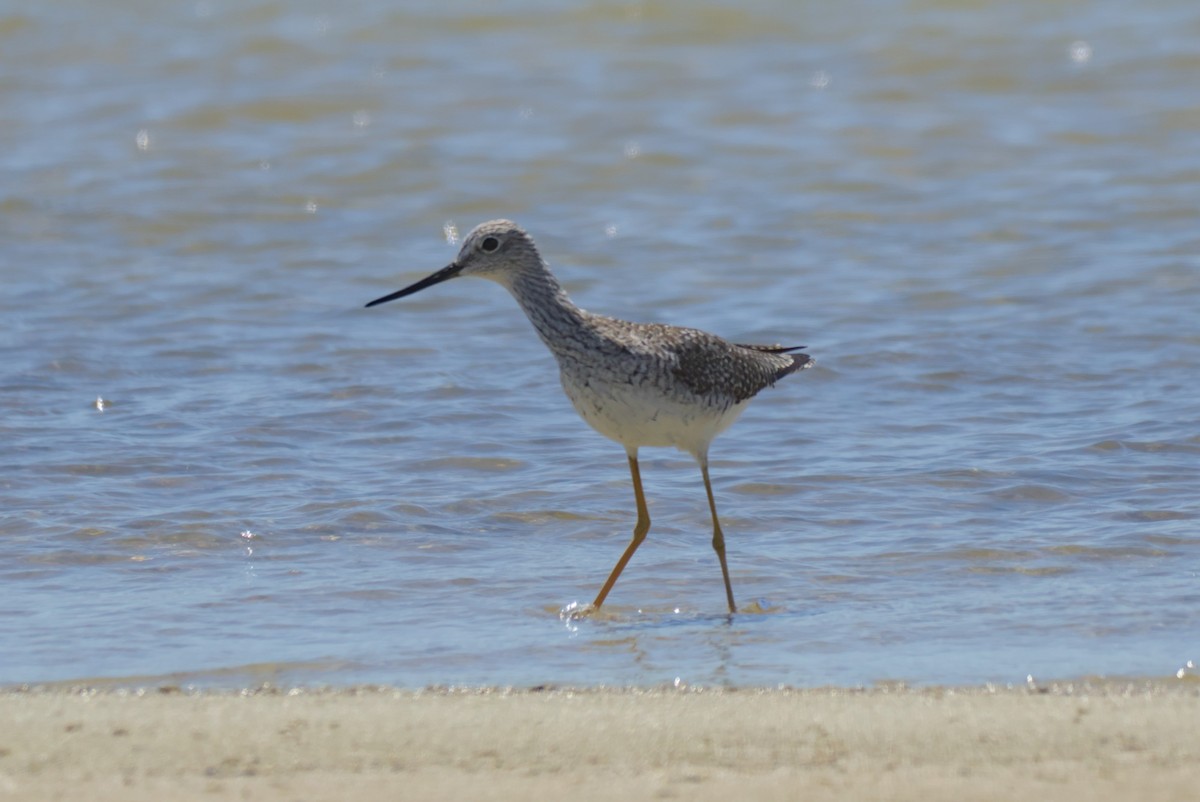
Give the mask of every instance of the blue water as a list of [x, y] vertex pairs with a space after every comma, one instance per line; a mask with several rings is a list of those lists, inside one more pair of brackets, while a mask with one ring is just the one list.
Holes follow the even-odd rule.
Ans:
[[[127, 1], [0, 10], [0, 139], [0, 684], [80, 680], [436, 684], [746, 684], [969, 683], [1094, 675], [1175, 675], [1200, 645], [1200, 325], [1194, 36], [1200, 11], [1193, 3], [1070, 8], [1023, 2], [981, 7], [881, 0], [819, 10], [795, 4], [510, 5], [502, 15], [454, 8], [202, 2], [168, 7]], [[738, 341], [804, 343], [819, 364], [765, 392], [712, 448], [712, 472], [741, 613], [727, 617], [699, 471], [685, 454], [645, 449], [641, 466], [654, 526], [598, 618], [564, 622], [559, 610], [591, 599], [628, 541], [635, 513], [623, 451], [579, 422], [559, 388], [553, 361], [508, 295], [488, 282], [456, 281], [374, 310], [361, 305], [443, 266], [473, 224], [502, 215], [523, 223], [581, 306], [623, 317], [698, 326]]]

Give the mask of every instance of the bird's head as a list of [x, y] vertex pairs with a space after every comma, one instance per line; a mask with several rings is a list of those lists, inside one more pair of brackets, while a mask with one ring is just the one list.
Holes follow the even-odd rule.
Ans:
[[479, 225], [466, 236], [455, 260], [437, 272], [401, 290], [368, 303], [368, 307], [405, 297], [426, 288], [459, 276], [478, 276], [490, 279], [509, 287], [514, 278], [524, 270], [541, 269], [543, 262], [531, 237], [517, 224], [508, 220], [493, 220]]

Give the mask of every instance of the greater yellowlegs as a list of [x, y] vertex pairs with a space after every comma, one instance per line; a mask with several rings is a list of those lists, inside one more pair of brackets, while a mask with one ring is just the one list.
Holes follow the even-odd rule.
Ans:
[[651, 527], [638, 466], [638, 447], [674, 447], [691, 454], [700, 464], [713, 524], [712, 544], [720, 562], [730, 613], [736, 611], [726, 560], [724, 539], [709, 478], [708, 453], [710, 442], [733, 422], [758, 392], [791, 373], [810, 367], [814, 361], [796, 347], [733, 344], [704, 331], [661, 324], [635, 323], [590, 313], [574, 305], [552, 273], [530, 236], [512, 221], [496, 220], [480, 224], [466, 237], [454, 262], [419, 282], [368, 303], [367, 307], [389, 302], [458, 276], [481, 276], [507, 287], [559, 364], [562, 386], [578, 413], [597, 431], [625, 446], [635, 495], [637, 518], [632, 539], [591, 605], [599, 608]]

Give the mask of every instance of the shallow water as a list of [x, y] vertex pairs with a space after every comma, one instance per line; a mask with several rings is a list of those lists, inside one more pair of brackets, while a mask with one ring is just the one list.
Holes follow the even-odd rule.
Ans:
[[[478, 15], [447, 5], [121, 2], [0, 10], [0, 172], [0, 683], [171, 675], [214, 686], [267, 679], [313, 683], [718, 684], [1023, 681], [1027, 675], [1174, 674], [1200, 645], [1200, 411], [1197, 55], [1200, 7], [1185, 1], [1154, 4], [871, 2], [848, 4], [591, 3], [573, 10], [531, 1]], [[524, 223], [580, 305], [619, 316], [697, 326], [740, 341], [806, 343], [819, 365], [764, 393], [711, 451], [740, 615], [727, 617], [699, 471], [686, 455], [646, 449], [641, 464], [654, 527], [598, 618], [564, 624], [559, 609], [590, 600], [628, 540], [634, 509], [623, 451], [579, 422], [559, 388], [552, 360], [506, 292], [485, 282], [457, 281], [373, 310], [361, 305], [447, 263], [454, 234], [497, 215]]]

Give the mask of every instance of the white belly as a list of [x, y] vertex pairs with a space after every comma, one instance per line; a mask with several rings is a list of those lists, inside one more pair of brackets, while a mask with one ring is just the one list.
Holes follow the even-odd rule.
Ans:
[[639, 447], [674, 447], [698, 457], [706, 454], [711, 440], [733, 423], [748, 403], [743, 402], [724, 409], [716, 408], [700, 403], [689, 403], [663, 393], [651, 384], [638, 385], [602, 382], [591, 376], [585, 382], [563, 372], [561, 377], [564, 390], [581, 417], [597, 431], [631, 449]]

